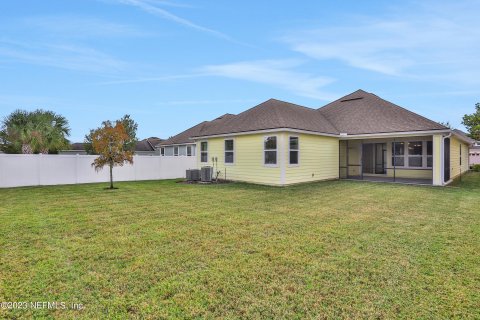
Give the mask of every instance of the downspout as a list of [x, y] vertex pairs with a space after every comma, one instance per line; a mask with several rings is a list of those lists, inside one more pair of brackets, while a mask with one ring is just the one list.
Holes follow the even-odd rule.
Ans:
[[[450, 130], [450, 133], [446, 136], [442, 136], [441, 153], [441, 177], [442, 185], [445, 185], [446, 183], [444, 180], [444, 174], [445, 170], [444, 165], [444, 158], [445, 154], [444, 150], [445, 144], [445, 140], [446, 138], [450, 138], [452, 136], [452, 132]], [[450, 168], [449, 169], [450, 171]]]

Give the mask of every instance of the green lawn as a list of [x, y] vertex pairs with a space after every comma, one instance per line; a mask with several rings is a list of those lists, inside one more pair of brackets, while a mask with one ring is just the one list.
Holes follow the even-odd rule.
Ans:
[[469, 174], [453, 188], [442, 188], [345, 181], [322, 182], [281, 188], [243, 184], [189, 185], [166, 181], [118, 183], [119, 190], [107, 191], [104, 184], [6, 189], [0, 189], [0, 301], [52, 301], [83, 304], [84, 310], [0, 310], [0, 317], [92, 318], [299, 318], [480, 318], [480, 174]]

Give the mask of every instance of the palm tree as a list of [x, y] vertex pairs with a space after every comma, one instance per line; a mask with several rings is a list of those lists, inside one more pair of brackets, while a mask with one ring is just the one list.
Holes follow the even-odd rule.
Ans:
[[31, 122], [30, 115], [27, 111], [21, 110], [16, 110], [13, 112], [3, 120], [2, 131], [3, 140], [10, 145], [10, 149], [25, 154], [33, 154], [32, 139], [32, 135], [33, 127]]
[[66, 137], [71, 133], [66, 118], [51, 111], [45, 111], [40, 109], [32, 112], [32, 121], [34, 125], [34, 129], [32, 133], [35, 151], [43, 154], [47, 154], [51, 151], [56, 151], [63, 148], [68, 148], [69, 142]]
[[66, 137], [71, 133], [66, 118], [53, 112], [39, 109], [33, 112], [29, 112], [21, 110], [17, 110], [4, 119], [0, 136], [1, 136], [4, 144], [8, 146], [8, 150], [14, 153], [20, 152], [24, 154], [30, 154], [36, 152], [47, 154], [51, 151], [56, 151], [63, 148], [68, 148], [69, 143]]

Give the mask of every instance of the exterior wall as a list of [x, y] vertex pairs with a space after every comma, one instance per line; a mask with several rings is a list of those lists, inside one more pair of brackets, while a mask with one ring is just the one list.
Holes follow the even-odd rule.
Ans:
[[[313, 181], [331, 179], [338, 179], [339, 147], [338, 138], [283, 132], [254, 134], [227, 137], [211, 138], [197, 142], [197, 159], [198, 167], [213, 166], [215, 172], [219, 171], [219, 178], [225, 178], [225, 173], [228, 180], [242, 181], [270, 185], [285, 185]], [[264, 139], [268, 136], [277, 136], [277, 166], [264, 165]], [[299, 137], [299, 165], [289, 165], [289, 136]], [[234, 164], [224, 164], [224, 143], [225, 139], [234, 139]], [[201, 163], [201, 141], [208, 141], [208, 163]], [[212, 162], [212, 157], [216, 158], [217, 162]]]
[[[263, 162], [264, 142], [264, 137], [271, 135], [277, 136], [277, 151], [281, 146], [281, 138], [285, 135], [282, 133], [273, 133], [271, 134], [258, 134], [244, 135], [227, 138], [225, 137], [213, 138], [197, 141], [197, 157], [198, 167], [209, 166], [214, 167], [214, 176], [216, 171], [220, 171], [219, 178], [225, 179], [272, 185], [281, 185], [280, 176], [280, 161], [279, 153], [277, 153], [277, 166], [265, 166]], [[224, 163], [224, 139], [234, 139], [234, 164], [228, 164]], [[201, 163], [201, 141], [208, 141], [208, 163]], [[217, 162], [212, 162], [212, 157], [216, 158]]]
[[[287, 133], [285, 136], [285, 152], [284, 159], [286, 160], [285, 179], [285, 184], [291, 184], [312, 181], [334, 179], [339, 179], [339, 138], [312, 135]], [[299, 165], [289, 165], [289, 136], [299, 137]]]
[[[451, 170], [450, 175], [451, 179], [454, 179], [461, 174], [469, 170], [469, 156], [468, 158], [469, 150], [469, 146], [465, 143], [462, 142], [453, 136], [451, 137], [450, 152], [450, 168]], [[461, 152], [459, 151], [461, 147]]]
[[[0, 154], [0, 188], [11, 187], [45, 185], [77, 184], [86, 183], [105, 182], [109, 181], [109, 171], [107, 167], [97, 172], [91, 165], [97, 156], [93, 155], [34, 155], [12, 154]], [[126, 164], [121, 167], [114, 167], [113, 174], [114, 181], [130, 181], [172, 179], [185, 177], [185, 170], [196, 168], [196, 157], [170, 157], [148, 156], [134, 156], [134, 165]]]

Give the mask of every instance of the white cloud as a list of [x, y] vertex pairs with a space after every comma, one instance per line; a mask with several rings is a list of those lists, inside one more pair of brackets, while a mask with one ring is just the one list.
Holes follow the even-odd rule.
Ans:
[[480, 32], [477, 15], [480, 10], [480, 2], [460, 1], [449, 4], [431, 2], [406, 6], [409, 12], [397, 11], [381, 18], [359, 17], [342, 19], [342, 26], [323, 28], [316, 28], [289, 33], [283, 39], [296, 51], [318, 60], [335, 59], [353, 67], [389, 75], [434, 80], [445, 80], [449, 79], [467, 84], [480, 84], [480, 60], [477, 55], [480, 50]]
[[39, 31], [43, 33], [47, 33], [50, 36], [67, 36], [70, 38], [112, 37], [135, 37], [147, 35], [147, 33], [132, 26], [103, 20], [98, 18], [75, 16], [38, 16], [22, 19], [20, 27], [25, 26], [31, 28], [32, 32]]
[[217, 65], [211, 65], [200, 68], [199, 71], [214, 76], [218, 76], [249, 81], [266, 84], [292, 92], [298, 95], [323, 100], [330, 100], [334, 97], [320, 89], [333, 81], [332, 78], [313, 75], [292, 70], [303, 63], [297, 60], [261, 60], [259, 61], [248, 61]]
[[215, 36], [222, 39], [237, 43], [241, 43], [235, 40], [229, 36], [219, 31], [199, 25], [187, 19], [182, 18], [166, 10], [159, 7], [159, 5], [168, 6], [174, 5], [173, 3], [161, 1], [157, 1], [153, 2], [158, 5], [156, 5], [151, 4], [153, 1], [139, 0], [115, 0], [118, 2], [124, 4], [133, 6], [138, 8], [148, 13], [190, 28]]
[[89, 47], [75, 45], [61, 44], [51, 44], [27, 43], [18, 41], [0, 40], [0, 57], [11, 60], [36, 65], [53, 67], [78, 71], [100, 73], [115, 73], [126, 69], [126, 63], [115, 58], [107, 54]]

